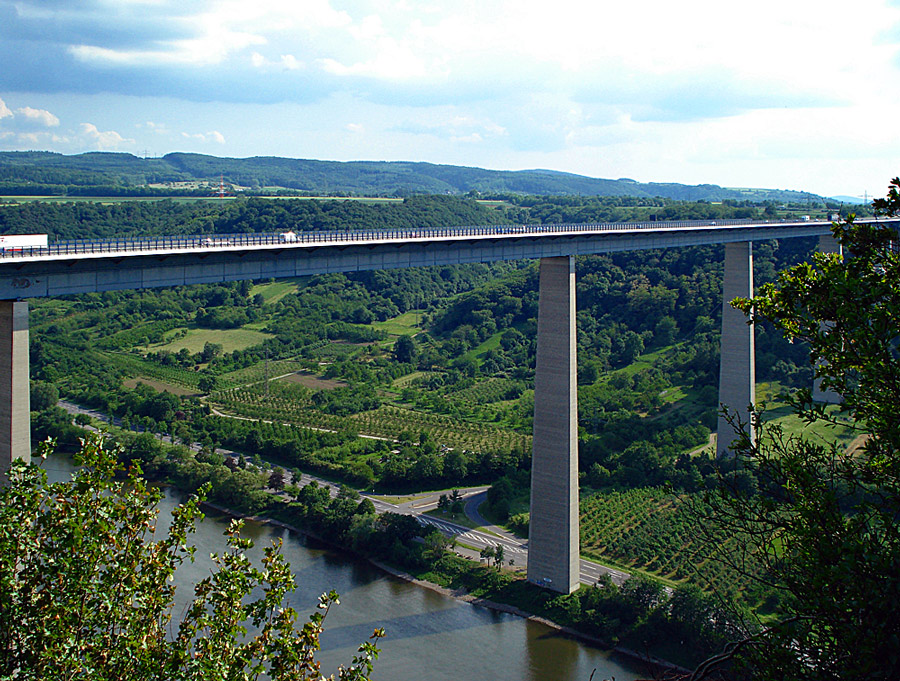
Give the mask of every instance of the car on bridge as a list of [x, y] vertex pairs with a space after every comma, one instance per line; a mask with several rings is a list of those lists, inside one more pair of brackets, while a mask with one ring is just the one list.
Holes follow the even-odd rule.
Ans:
[[207, 237], [201, 240], [200, 245], [209, 247], [214, 246], [226, 246], [231, 245], [231, 241], [227, 239], [218, 239], [211, 237]]

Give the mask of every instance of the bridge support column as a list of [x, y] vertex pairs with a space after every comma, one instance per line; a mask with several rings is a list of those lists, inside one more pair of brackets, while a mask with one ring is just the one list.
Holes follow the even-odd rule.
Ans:
[[[737, 297], [753, 297], [753, 266], [751, 241], [725, 244], [722, 325], [720, 361], [719, 404], [728, 408], [731, 413], [736, 414], [744, 425], [744, 430], [754, 436], [752, 425], [749, 421], [748, 406], [755, 403], [755, 362], [754, 327], [748, 321], [744, 313], [731, 307], [730, 301]], [[733, 426], [720, 413], [717, 426], [717, 457], [728, 455], [729, 446], [736, 436]]]
[[579, 516], [578, 483], [575, 277], [574, 256], [541, 258], [536, 368], [535, 381], [530, 522], [527, 574], [529, 581], [561, 593], [571, 593], [579, 586]]
[[3, 484], [12, 461], [17, 457], [30, 462], [31, 451], [30, 426], [29, 351], [28, 320], [28, 303], [24, 301], [0, 300], [0, 484]]
[[[821, 378], [815, 378], [813, 383], [812, 398], [814, 402], [829, 404], [837, 404], [841, 402], [842, 398], [840, 394], [833, 390], [823, 390], [821, 386]], [[842, 248], [840, 242], [830, 235], [824, 235], [819, 237], [817, 248], [818, 252], [826, 254], [842, 254]], [[831, 325], [829, 322], [823, 322], [821, 326], [826, 328]], [[821, 362], [818, 362], [816, 368], [818, 369]]]

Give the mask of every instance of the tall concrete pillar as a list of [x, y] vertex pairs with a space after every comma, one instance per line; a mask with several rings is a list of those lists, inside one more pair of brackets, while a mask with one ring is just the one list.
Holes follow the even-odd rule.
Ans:
[[573, 256], [544, 258], [540, 262], [540, 288], [535, 382], [530, 523], [527, 573], [529, 581], [562, 593], [572, 593], [579, 585], [579, 512], [578, 489], [575, 274]]
[[[840, 394], [833, 390], [823, 390], [821, 384], [821, 378], [814, 378], [812, 394], [812, 398], [814, 402], [829, 404], [837, 404], [841, 402], [842, 398]], [[819, 237], [817, 248], [818, 253], [842, 255], [842, 248], [840, 242], [831, 235], [824, 235]], [[828, 322], [823, 322], [822, 327], [827, 328], [831, 324]], [[816, 368], [819, 368], [821, 362], [817, 362]]]
[[[730, 412], [738, 415], [753, 438], [752, 426], [749, 422], [748, 406], [755, 403], [755, 361], [754, 330], [744, 313], [731, 307], [730, 302], [737, 297], [753, 297], [753, 267], [751, 242], [726, 243], [725, 250], [719, 393], [719, 404], [728, 408]], [[731, 442], [737, 437], [733, 427], [720, 413], [717, 428], [717, 456], [727, 455]]]
[[30, 429], [29, 350], [28, 325], [28, 303], [24, 301], [2, 300], [0, 304], [0, 485], [4, 482], [12, 460], [18, 458], [30, 461], [31, 452]]

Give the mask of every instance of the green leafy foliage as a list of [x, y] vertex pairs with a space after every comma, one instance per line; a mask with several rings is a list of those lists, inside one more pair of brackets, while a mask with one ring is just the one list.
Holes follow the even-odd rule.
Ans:
[[[900, 524], [900, 425], [896, 409], [900, 395], [900, 357], [897, 352], [897, 329], [900, 324], [900, 258], [895, 248], [896, 232], [884, 223], [857, 224], [852, 217], [832, 230], [844, 248], [845, 256], [823, 254], [782, 274], [775, 285], [764, 287], [756, 299], [736, 302], [743, 311], [774, 321], [790, 338], [806, 340], [824, 386], [838, 391], [844, 403], [837, 416], [812, 400], [809, 390], [798, 391], [794, 399], [795, 410], [809, 422], [835, 422], [842, 412], [850, 415], [867, 438], [862, 447], [849, 451], [759, 423], [757, 441], [742, 437], [734, 450], [734, 467], [751, 471], [759, 482], [758, 489], [724, 482], [709, 496], [710, 510], [696, 526], [733, 533], [741, 538], [742, 551], [716, 552], [716, 544], [708, 545], [714, 557], [740, 567], [740, 557], [753, 554], [766, 568], [760, 577], [780, 590], [780, 618], [763, 626], [747, 626], [743, 638], [703, 668], [708, 670], [730, 660], [754, 679], [888, 679], [900, 675], [900, 623], [896, 616], [900, 595]], [[877, 209], [889, 215], [900, 214], [899, 179], [894, 179], [887, 199], [878, 202]]]
[[[178, 621], [173, 619], [173, 572], [195, 552], [188, 539], [196, 520], [202, 516], [196, 496], [175, 510], [170, 528], [161, 539], [156, 533], [158, 491], [147, 486], [136, 467], [123, 479], [118, 478], [115, 451], [98, 435], [87, 438], [77, 458], [81, 466], [69, 482], [49, 484], [41, 467], [13, 461], [8, 486], [0, 491], [0, 677], [30, 679], [254, 679], [293, 680], [321, 678], [316, 654], [327, 611], [339, 601], [335, 592], [321, 595], [318, 610], [300, 627], [294, 609], [283, 606], [285, 596], [294, 589], [294, 579], [276, 544], [266, 548], [261, 567], [255, 567], [246, 555], [253, 542], [240, 536], [241, 523], [235, 520], [228, 529], [228, 549], [214, 556], [215, 570], [194, 586], [194, 600]], [[373, 641], [367, 641], [349, 665], [338, 672], [340, 679], [367, 679], [378, 651]], [[376, 630], [373, 640], [384, 634]]]

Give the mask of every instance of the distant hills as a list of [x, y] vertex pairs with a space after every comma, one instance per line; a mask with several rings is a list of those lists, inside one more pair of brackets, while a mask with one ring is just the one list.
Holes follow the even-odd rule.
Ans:
[[850, 204], [859, 204], [861, 205], [871, 203], [871, 198], [852, 196], [840, 195], [838, 196], [831, 197], [831, 200]]
[[31, 152], [0, 152], [0, 194], [139, 195], [162, 195], [177, 192], [209, 193], [209, 184], [223, 182], [253, 194], [296, 193], [311, 195], [407, 196], [413, 194], [502, 194], [627, 196], [694, 201], [737, 201], [823, 204], [823, 197], [799, 191], [747, 188], [726, 188], [716, 185], [686, 185], [674, 183], [642, 183], [627, 179], [602, 179], [549, 170], [499, 171], [478, 168], [415, 162], [326, 161], [272, 157], [226, 158], [188, 153], [171, 153], [159, 158], [143, 158], [125, 153], [94, 152], [72, 155], [35, 151]]

